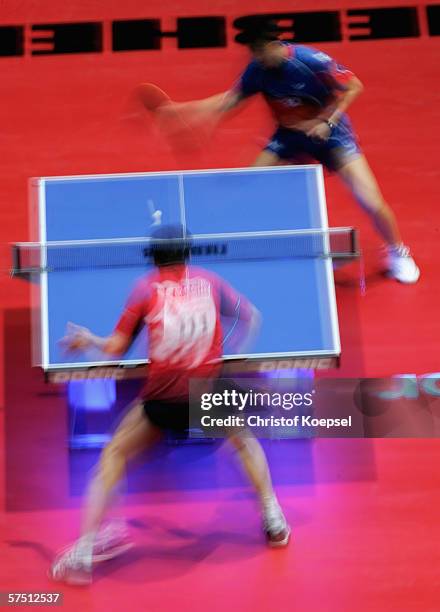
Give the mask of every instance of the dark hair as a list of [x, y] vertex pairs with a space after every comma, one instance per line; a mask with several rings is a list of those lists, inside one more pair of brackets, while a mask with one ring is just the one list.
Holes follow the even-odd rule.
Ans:
[[172, 225], [163, 225], [154, 230], [151, 236], [152, 241], [150, 248], [145, 250], [145, 254], [152, 256], [154, 264], [158, 267], [176, 264], [182, 264], [189, 259], [191, 247], [191, 236], [180, 223]]
[[279, 34], [282, 32], [274, 22], [265, 20], [258, 19], [243, 31], [238, 34], [235, 38], [236, 42], [243, 44], [253, 49], [263, 46], [268, 43], [278, 40]]

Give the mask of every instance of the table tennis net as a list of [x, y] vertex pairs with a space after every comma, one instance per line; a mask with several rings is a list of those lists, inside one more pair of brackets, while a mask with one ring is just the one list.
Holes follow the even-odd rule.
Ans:
[[104, 268], [135, 267], [144, 268], [153, 265], [153, 253], [155, 249], [171, 246], [177, 248], [184, 246], [189, 250], [191, 264], [206, 264], [218, 262], [304, 258], [352, 258], [358, 256], [357, 234], [353, 228], [333, 228], [326, 230], [302, 230], [199, 235], [195, 235], [186, 241], [178, 240], [164, 241], [141, 238], [66, 241], [41, 243], [19, 243], [13, 246], [13, 273], [32, 273]]

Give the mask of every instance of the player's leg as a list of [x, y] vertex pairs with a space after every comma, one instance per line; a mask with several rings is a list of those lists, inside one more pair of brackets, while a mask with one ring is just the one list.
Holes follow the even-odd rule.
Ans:
[[248, 431], [235, 431], [228, 434], [228, 441], [236, 451], [242, 465], [259, 498], [263, 519], [263, 526], [268, 542], [272, 546], [286, 546], [290, 536], [290, 528], [279, 505], [273, 486], [269, 468], [264, 451], [259, 441]]
[[255, 160], [252, 165], [256, 167], [262, 167], [275, 166], [280, 163], [280, 158], [276, 154], [269, 150], [263, 149], [259, 154]]
[[299, 145], [302, 135], [298, 133], [296, 135], [293, 131], [280, 127], [275, 132], [263, 150], [259, 153], [252, 166], [262, 167], [269, 166], [275, 166], [281, 164], [285, 160], [291, 160], [295, 159], [295, 155], [299, 148]]
[[[80, 539], [55, 559], [50, 572], [51, 578], [77, 584], [88, 584], [91, 580], [91, 570], [94, 553], [94, 547], [99, 540], [98, 533], [104, 517], [114, 501], [118, 491], [118, 487], [125, 474], [127, 463], [139, 453], [157, 440], [160, 434], [156, 428], [152, 426], [144, 412], [142, 403], [136, 403], [129, 411], [120, 424], [110, 442], [103, 451], [87, 494], [84, 509], [84, 515]], [[123, 537], [117, 537], [120, 541], [115, 544], [119, 553], [127, 547]], [[105, 559], [115, 555], [115, 548], [112, 555], [108, 550]], [[109, 542], [101, 542], [100, 547], [105, 543], [108, 548]]]
[[383, 197], [374, 175], [367, 161], [360, 148], [348, 117], [344, 116], [336, 126], [332, 128], [329, 138], [325, 141], [315, 141], [311, 138], [309, 143], [313, 150], [313, 155], [330, 169], [336, 171], [351, 191], [354, 197], [371, 218], [374, 225], [386, 244], [388, 251], [388, 266], [390, 274], [396, 279], [406, 283], [413, 283], [418, 280], [420, 273], [406, 246], [403, 245], [394, 213]]
[[403, 245], [395, 216], [391, 208], [384, 199], [376, 179], [364, 155], [360, 154], [340, 165], [337, 172], [362, 207], [371, 218], [378, 232], [387, 244], [388, 252], [388, 267], [391, 275], [402, 282], [413, 283], [417, 281], [420, 274], [419, 270], [411, 256], [407, 247]]
[[82, 533], [89, 533], [98, 529], [108, 509], [111, 505], [118, 486], [125, 475], [127, 463], [141, 452], [159, 439], [160, 433], [149, 421], [144, 412], [142, 402], [137, 402], [130, 409], [121, 422], [108, 445], [103, 450], [93, 479], [90, 485], [83, 518]]
[[386, 243], [390, 245], [401, 244], [401, 238], [394, 213], [383, 197], [378, 184], [364, 155], [360, 155], [355, 158], [346, 162], [337, 172], [362, 207], [370, 216], [377, 230]]

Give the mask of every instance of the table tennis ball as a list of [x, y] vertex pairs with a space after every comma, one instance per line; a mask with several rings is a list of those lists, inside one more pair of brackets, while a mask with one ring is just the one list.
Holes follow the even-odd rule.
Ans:
[[153, 224], [151, 224], [155, 226], [161, 224], [162, 212], [161, 210], [156, 210], [152, 215], [153, 220]]

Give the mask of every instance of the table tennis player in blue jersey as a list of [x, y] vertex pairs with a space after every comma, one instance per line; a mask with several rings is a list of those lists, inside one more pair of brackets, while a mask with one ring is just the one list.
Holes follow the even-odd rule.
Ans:
[[277, 123], [277, 128], [270, 140], [254, 162], [254, 166], [271, 166], [283, 163], [308, 163], [312, 160], [316, 160], [328, 169], [337, 173], [349, 188], [357, 201], [370, 217], [377, 231], [386, 243], [386, 266], [390, 276], [404, 283], [416, 283], [420, 275], [420, 271], [402, 240], [394, 213], [383, 197], [376, 180], [358, 143], [346, 111], [363, 89], [363, 85], [351, 71], [335, 62], [330, 56], [311, 47], [286, 43], [277, 39], [277, 34], [274, 27], [260, 28], [238, 35], [237, 40], [247, 45], [254, 57], [231, 90], [203, 100], [167, 105], [167, 111], [186, 113], [197, 123], [217, 119], [251, 96], [259, 93], [263, 95]]

